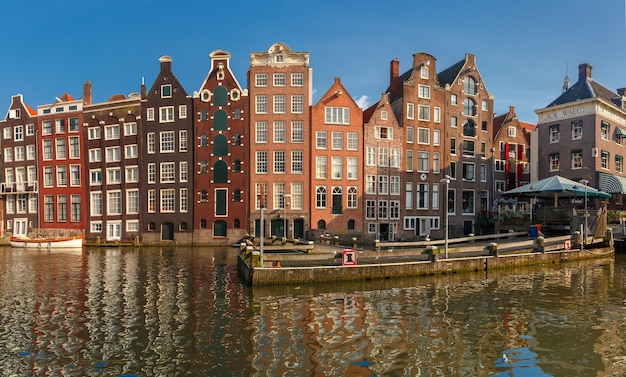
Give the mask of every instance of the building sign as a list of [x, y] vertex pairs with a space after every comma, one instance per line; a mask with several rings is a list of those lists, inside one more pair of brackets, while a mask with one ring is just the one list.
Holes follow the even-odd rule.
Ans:
[[572, 106], [551, 111], [545, 111], [538, 113], [539, 117], [539, 123], [543, 123], [559, 121], [564, 119], [576, 117], [581, 117], [590, 114], [594, 114], [595, 106], [590, 103], [580, 106]]
[[348, 249], [344, 249], [342, 253], [342, 265], [345, 266], [353, 266], [357, 265], [357, 252], [356, 250]]

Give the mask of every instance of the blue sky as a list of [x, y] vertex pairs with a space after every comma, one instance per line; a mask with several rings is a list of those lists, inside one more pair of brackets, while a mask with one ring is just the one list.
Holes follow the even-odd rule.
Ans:
[[572, 85], [577, 79], [578, 65], [586, 62], [593, 66], [593, 78], [612, 90], [626, 86], [626, 51], [625, 0], [530, 0], [518, 1], [494, 0], [465, 1], [399, 0], [389, 7], [378, 1], [336, 1], [320, 0], [308, 3], [284, 0], [261, 2], [135, 0], [131, 1], [61, 1], [54, 2], [9, 2], [3, 5], [3, 20], [0, 24], [0, 41], [4, 49], [0, 73], [0, 112], [6, 112], [12, 95], [22, 93], [26, 103], [33, 107], [52, 102], [66, 92], [77, 98], [81, 98], [84, 81], [92, 80], [94, 102], [104, 101], [113, 94], [139, 92], [142, 76], [149, 87], [159, 71], [159, 56], [168, 55], [173, 58], [173, 70], [189, 94], [198, 90], [209, 69], [209, 53], [220, 48], [232, 53], [231, 68], [242, 86], [246, 88], [246, 77], [251, 52], [266, 51], [275, 42], [285, 42], [293, 51], [308, 51], [313, 70], [314, 102], [331, 86], [334, 77], [339, 77], [349, 93], [361, 103], [368, 105], [378, 100], [388, 85], [389, 61], [399, 58], [401, 73], [409, 69], [414, 52], [426, 52], [436, 57], [438, 72], [461, 60], [467, 52], [476, 55], [477, 65], [487, 88], [495, 96], [495, 114], [503, 114], [513, 105], [521, 121], [536, 123], [535, 109], [543, 108], [560, 94], [567, 64]]

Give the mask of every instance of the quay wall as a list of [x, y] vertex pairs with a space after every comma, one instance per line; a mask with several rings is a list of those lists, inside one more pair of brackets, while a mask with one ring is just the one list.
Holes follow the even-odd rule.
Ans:
[[238, 259], [238, 271], [243, 281], [252, 285], [275, 285], [369, 280], [432, 275], [441, 275], [464, 272], [477, 272], [492, 269], [500, 269], [513, 267], [564, 263], [568, 261], [613, 257], [614, 253], [613, 247], [605, 247], [586, 250], [564, 250], [541, 253], [507, 254], [496, 256], [488, 256], [441, 259], [434, 261], [418, 261], [395, 263], [364, 264], [353, 266], [318, 266], [296, 267], [250, 267], [244, 258], [240, 255]]

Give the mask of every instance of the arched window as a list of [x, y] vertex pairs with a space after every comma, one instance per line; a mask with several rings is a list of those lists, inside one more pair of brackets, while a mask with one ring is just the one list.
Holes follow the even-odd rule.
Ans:
[[227, 183], [228, 181], [228, 166], [226, 162], [222, 160], [218, 160], [214, 165], [214, 172], [213, 179], [214, 183]]
[[202, 160], [200, 163], [200, 174], [204, 174], [208, 173], [207, 161], [206, 160]]
[[201, 219], [200, 222], [200, 228], [202, 229], [206, 229], [206, 225], [207, 225], [206, 219]]
[[326, 229], [326, 224], [325, 220], [319, 220], [317, 226], [318, 229]]
[[223, 220], [216, 220], [214, 224], [213, 231], [214, 229], [214, 234], [212, 235], [219, 237], [225, 237], [227, 234], [227, 225], [225, 221]]
[[241, 146], [241, 140], [242, 138], [240, 133], [235, 133], [234, 137], [233, 138], [233, 144], [236, 146]]
[[227, 89], [223, 86], [219, 86], [215, 88], [213, 100], [213, 104], [216, 106], [226, 106], [228, 102], [228, 93]]
[[148, 225], [148, 231], [155, 231], [156, 229], [156, 224], [154, 222], [150, 222]]
[[179, 228], [182, 231], [187, 231], [188, 229], [187, 223], [185, 222], [181, 222]]
[[202, 147], [206, 147], [208, 145], [207, 136], [206, 134], [202, 134], [200, 137], [200, 146]]
[[239, 189], [235, 189], [233, 193], [233, 201], [238, 202], [242, 201], [241, 200], [241, 190]]
[[477, 93], [477, 85], [476, 81], [473, 77], [469, 76], [466, 76], [464, 80], [464, 93], [467, 94], [476, 95]]
[[234, 167], [233, 171], [237, 173], [240, 173], [241, 171], [241, 160], [235, 160], [234, 165]]
[[235, 108], [234, 113], [234, 119], [236, 120], [240, 120], [241, 118], [241, 114], [242, 112], [240, 108]]
[[468, 119], [464, 121], [463, 126], [463, 135], [469, 137], [475, 137], [476, 135], [476, 128], [475, 124], [472, 120]]
[[467, 97], [464, 101], [464, 115], [471, 116], [475, 116], [476, 114], [476, 102], [472, 99]]
[[347, 226], [348, 224], [348, 230], [354, 230], [355, 228], [355, 220], [351, 220], [353, 219], [349, 220]]
[[221, 134], [217, 135], [216, 135], [213, 141], [213, 152], [214, 156], [227, 156], [228, 154], [228, 139], [225, 135]]
[[208, 194], [207, 190], [202, 190], [200, 194], [200, 202], [207, 202], [208, 200]]
[[348, 188], [347, 199], [347, 208], [358, 208], [358, 191], [356, 187], [350, 187]]
[[213, 122], [213, 126], [214, 130], [218, 131], [221, 130], [227, 130], [228, 128], [228, 117], [226, 111], [222, 110], [219, 110], [215, 112]]
[[208, 118], [207, 111], [204, 109], [202, 109], [200, 115], [200, 119], [201, 121], [205, 121], [209, 119]]
[[326, 208], [326, 200], [327, 192], [325, 187], [318, 187], [316, 191], [316, 208]]
[[233, 223], [233, 227], [237, 229], [240, 228], [240, 220], [238, 219], [234, 219]]

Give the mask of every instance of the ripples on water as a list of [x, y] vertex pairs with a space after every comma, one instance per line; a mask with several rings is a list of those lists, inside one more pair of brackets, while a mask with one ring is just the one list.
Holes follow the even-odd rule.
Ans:
[[76, 253], [0, 249], [0, 369], [3, 376], [367, 376], [567, 376], [624, 375], [626, 356], [624, 341], [626, 263], [623, 259], [573, 263], [560, 267], [518, 269], [491, 273], [328, 285], [251, 288], [242, 286], [236, 275], [236, 251], [232, 249], [94, 249]]

